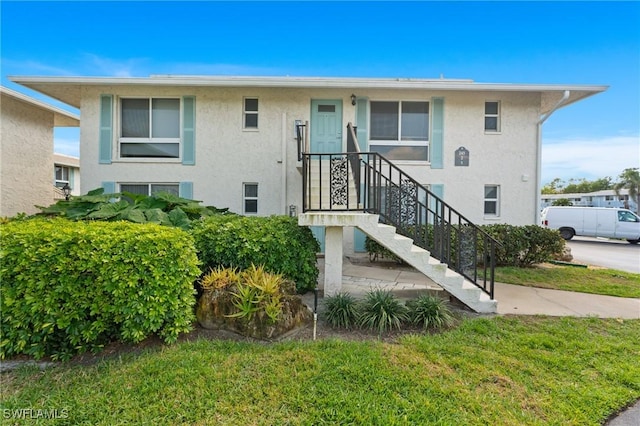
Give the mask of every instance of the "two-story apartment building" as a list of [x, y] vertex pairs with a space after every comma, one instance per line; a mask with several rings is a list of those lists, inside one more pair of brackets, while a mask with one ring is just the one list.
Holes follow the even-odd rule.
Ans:
[[[13, 81], [79, 108], [82, 113], [80, 151], [83, 191], [103, 186], [107, 192], [127, 191], [145, 193], [168, 191], [242, 214], [262, 215], [300, 213], [299, 224], [315, 225], [318, 238], [326, 243], [324, 294], [334, 294], [341, 287], [342, 253], [363, 247], [363, 231], [385, 245], [472, 308], [482, 312], [495, 312], [492, 276], [485, 280], [490, 254], [477, 253], [452, 255], [445, 233], [457, 232], [455, 240], [474, 241], [478, 231], [472, 224], [506, 223], [520, 225], [539, 223], [542, 125], [554, 111], [607, 89], [603, 86], [475, 83], [471, 80], [198, 76], [161, 76], [142, 78], [55, 77], [12, 77]], [[417, 233], [432, 227], [434, 237], [420, 236], [427, 244], [419, 247]], [[394, 227], [377, 223], [378, 218], [393, 222]], [[401, 228], [413, 236], [393, 236]], [[465, 249], [478, 250], [478, 246], [465, 242]], [[445, 271], [447, 266], [455, 272], [454, 277]], [[355, 154], [325, 155], [349, 152]]]
[[80, 159], [85, 191], [102, 186], [111, 191], [130, 190], [144, 191], [167, 190], [242, 214], [288, 214], [290, 206], [301, 207], [301, 182], [296, 141], [296, 123], [309, 122], [310, 149], [315, 152], [343, 152], [346, 148], [346, 125], [350, 122], [356, 126], [361, 151], [380, 152], [477, 223], [505, 222], [515, 224], [535, 223], [539, 205], [541, 124], [555, 110], [607, 89], [603, 86], [508, 84], [487, 84], [464, 80], [262, 77], [154, 76], [144, 78], [44, 77], [15, 77], [11, 79], [82, 110]]

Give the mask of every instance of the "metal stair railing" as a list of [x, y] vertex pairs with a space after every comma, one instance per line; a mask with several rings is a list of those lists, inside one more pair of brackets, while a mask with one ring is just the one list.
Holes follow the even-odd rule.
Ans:
[[[360, 211], [379, 215], [381, 222], [395, 227], [397, 233], [412, 239], [415, 245], [429, 251], [432, 256], [473, 283], [490, 297], [494, 299], [495, 253], [500, 243], [398, 167], [377, 152], [360, 152], [354, 127], [349, 122], [347, 138], [348, 153], [302, 153], [303, 169], [303, 211]], [[312, 187], [312, 176], [317, 180], [329, 179], [328, 189]], [[351, 201], [355, 196], [358, 202]]]

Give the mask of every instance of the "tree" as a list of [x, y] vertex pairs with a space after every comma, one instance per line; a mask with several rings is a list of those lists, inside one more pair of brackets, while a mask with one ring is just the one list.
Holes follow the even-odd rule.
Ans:
[[562, 188], [564, 187], [564, 182], [559, 178], [555, 178], [549, 183], [543, 186], [541, 190], [542, 194], [557, 194], [562, 192]]
[[552, 204], [552, 206], [573, 206], [573, 204], [569, 199], [565, 198], [555, 200]]
[[583, 178], [579, 179], [570, 179], [568, 185], [566, 185], [562, 191], [562, 193], [587, 193], [610, 189], [612, 188], [611, 177], [605, 177], [593, 181], [589, 181]]
[[623, 170], [619, 177], [619, 181], [614, 185], [614, 190], [619, 197], [621, 189], [628, 189], [629, 193], [629, 198], [635, 199], [636, 203], [636, 213], [640, 213], [640, 173], [639, 168], [628, 168]]

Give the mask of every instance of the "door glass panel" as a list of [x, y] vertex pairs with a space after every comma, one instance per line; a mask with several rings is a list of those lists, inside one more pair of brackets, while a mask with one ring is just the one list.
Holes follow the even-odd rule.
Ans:
[[335, 112], [335, 105], [318, 105], [318, 112], [322, 112], [333, 113]]

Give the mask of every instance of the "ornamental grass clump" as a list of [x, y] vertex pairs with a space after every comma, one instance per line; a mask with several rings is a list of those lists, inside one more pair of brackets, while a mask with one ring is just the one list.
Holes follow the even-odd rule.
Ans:
[[453, 324], [454, 318], [447, 302], [443, 299], [434, 295], [426, 294], [406, 303], [409, 310], [409, 318], [413, 324], [420, 325], [425, 329], [447, 327]]
[[238, 283], [240, 279], [240, 276], [236, 268], [225, 268], [219, 266], [215, 268], [210, 268], [209, 272], [202, 277], [199, 282], [203, 291], [210, 291], [221, 290]]
[[380, 334], [391, 329], [400, 329], [403, 323], [409, 320], [407, 307], [400, 302], [389, 290], [376, 289], [368, 292], [360, 306], [360, 311], [358, 317], [357, 323], [360, 327], [378, 331]]
[[356, 299], [348, 293], [340, 292], [332, 296], [327, 296], [325, 299], [325, 316], [327, 321], [332, 327], [349, 329], [356, 325], [358, 317], [358, 307]]
[[271, 325], [276, 323], [282, 312], [282, 305], [281, 296], [283, 296], [283, 285], [285, 281], [282, 275], [266, 272], [263, 266], [259, 266], [251, 265], [250, 268], [241, 272], [239, 281], [236, 285], [236, 290], [234, 293], [233, 304], [237, 311], [228, 317], [244, 319], [247, 323], [252, 321], [254, 314], [259, 316], [261, 321], [266, 314], [266, 322]]

